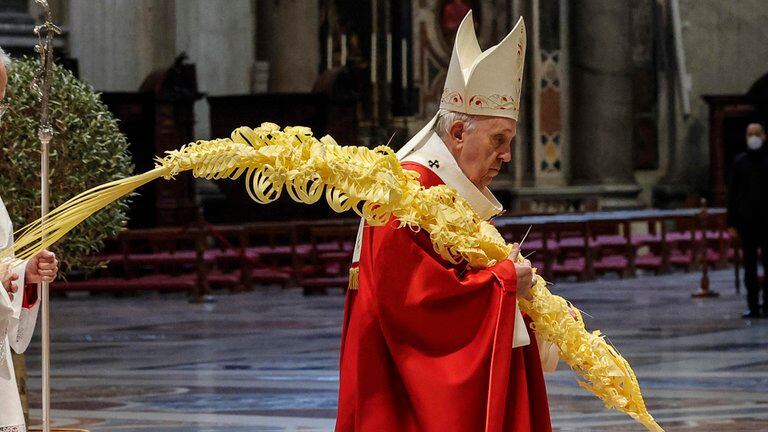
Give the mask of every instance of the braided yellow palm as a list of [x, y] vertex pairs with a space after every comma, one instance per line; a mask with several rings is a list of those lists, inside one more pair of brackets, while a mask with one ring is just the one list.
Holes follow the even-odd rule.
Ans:
[[[159, 178], [171, 179], [179, 173], [191, 170], [194, 176], [210, 179], [238, 179], [245, 174], [248, 194], [256, 202], [264, 204], [275, 201], [285, 190], [294, 201], [312, 204], [324, 197], [336, 212], [354, 211], [373, 225], [384, 225], [393, 215], [403, 227], [426, 230], [436, 251], [445, 259], [453, 263], [465, 261], [472, 267], [488, 267], [508, 257], [511, 248], [492, 225], [478, 218], [467, 202], [446, 185], [423, 189], [417, 179], [418, 174], [403, 169], [390, 148], [341, 147], [329, 136], [317, 140], [307, 127], [288, 127], [283, 130], [269, 122], [255, 129], [241, 127], [232, 133], [231, 138], [197, 142], [167, 153], [165, 157], [157, 159], [156, 169], [146, 173], [100, 186], [78, 195], [50, 213], [47, 222], [36, 221], [21, 230], [13, 247], [0, 253], [0, 257], [26, 259], [54, 243], [92, 214], [144, 184]], [[530, 300], [520, 299], [520, 306], [532, 318], [536, 336], [557, 344], [561, 357], [584, 379], [580, 384], [605, 402], [605, 406], [623, 411], [653, 431], [663, 431], [646, 409], [634, 372], [626, 360], [605, 341], [599, 332], [587, 332], [579, 311], [573, 318], [567, 301], [550, 293], [543, 278], [537, 276]]]

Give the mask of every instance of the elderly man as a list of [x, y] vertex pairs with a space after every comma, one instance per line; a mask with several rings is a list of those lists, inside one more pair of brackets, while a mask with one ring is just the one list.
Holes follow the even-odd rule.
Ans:
[[[517, 305], [517, 297], [526, 296], [532, 283], [531, 263], [515, 264], [519, 248], [515, 246], [510, 258], [483, 270], [446, 262], [434, 250], [427, 233], [401, 229], [392, 223], [379, 227], [361, 225], [355, 249], [355, 257], [347, 296], [342, 334], [339, 403], [336, 428], [338, 432], [360, 431], [545, 432], [551, 430], [543, 369], [554, 369], [558, 357], [551, 344], [539, 345]], [[466, 199], [480, 217], [489, 220], [503, 210], [487, 187], [511, 157], [511, 142], [516, 133], [525, 48], [525, 32], [522, 20], [500, 44], [482, 53], [476, 38], [470, 11], [459, 26], [440, 108], [436, 117], [397, 153], [404, 167], [417, 172], [424, 188], [447, 183]]]
[[[743, 318], [760, 318], [759, 300], [761, 288], [758, 279], [757, 262], [758, 248], [761, 252], [764, 271], [768, 270], [768, 199], [768, 151], [765, 147], [766, 132], [760, 123], [753, 123], [748, 125], [745, 136], [747, 151], [737, 156], [732, 165], [729, 179], [727, 224], [737, 230], [741, 240], [744, 263], [744, 280], [747, 291], [748, 310], [744, 313]], [[764, 278], [762, 290], [763, 294], [762, 313], [768, 315], [768, 278]]]
[[[54, 280], [58, 271], [58, 263], [54, 254], [48, 251], [43, 251], [28, 261], [22, 263], [11, 269], [2, 269], [2, 288], [0, 288], [0, 431], [26, 431], [25, 421], [16, 380], [11, 351], [22, 354], [29, 344], [36, 322], [40, 296], [38, 284], [44, 281], [49, 282]], [[0, 250], [13, 245], [13, 227], [4, 203], [0, 199]], [[6, 67], [10, 62], [9, 57], [0, 48], [0, 103], [5, 97], [7, 78]], [[0, 116], [6, 112], [7, 105], [3, 103], [0, 107]]]

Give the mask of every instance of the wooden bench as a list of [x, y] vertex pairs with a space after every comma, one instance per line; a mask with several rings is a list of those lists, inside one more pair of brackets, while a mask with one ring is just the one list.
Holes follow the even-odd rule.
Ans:
[[[198, 299], [213, 289], [227, 288], [234, 291], [262, 284], [277, 284], [284, 287], [301, 286], [306, 294], [323, 293], [329, 288], [345, 288], [359, 218], [340, 218], [320, 221], [263, 222], [240, 225], [205, 225], [189, 228], [163, 228], [126, 231], [110, 242], [112, 248], [94, 259], [112, 262], [93, 278], [55, 283], [53, 290], [136, 291], [147, 289], [162, 291], [185, 291]], [[616, 273], [621, 277], [633, 277], [638, 269], [662, 273], [676, 267], [689, 271], [700, 267], [704, 262], [715, 268], [722, 268], [739, 258], [734, 239], [728, 233], [723, 209], [684, 209], [680, 210], [652, 210], [496, 218], [493, 222], [508, 243], [523, 241], [522, 252], [549, 281], [571, 276], [579, 280], [589, 280], [607, 273]]]
[[314, 273], [304, 274], [298, 282], [303, 289], [305, 294], [325, 293], [327, 288], [335, 288], [346, 289], [348, 284], [348, 271], [352, 262], [354, 244], [356, 237], [358, 224], [346, 224], [314, 226], [309, 228], [309, 237], [311, 248], [310, 259], [315, 269]]
[[[100, 260], [104, 258], [112, 260], [111, 267], [105, 268], [119, 269], [119, 274], [108, 274], [104, 277], [93, 276], [79, 280], [60, 280], [51, 285], [51, 291], [128, 292], [136, 292], [145, 290], [158, 291], [185, 291], [195, 300], [201, 299], [208, 293], [208, 284], [205, 261], [213, 258], [206, 252], [206, 235], [203, 229], [196, 228], [160, 228], [123, 231], [114, 242], [118, 245], [118, 251], [94, 259]], [[101, 271], [102, 276], [107, 271]]]

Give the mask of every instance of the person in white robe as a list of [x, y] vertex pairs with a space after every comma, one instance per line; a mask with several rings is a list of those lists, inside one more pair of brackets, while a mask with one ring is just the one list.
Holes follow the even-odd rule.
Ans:
[[[53, 282], [58, 272], [58, 261], [52, 252], [44, 251], [34, 257], [11, 268], [0, 264], [0, 280], [3, 284], [0, 288], [0, 432], [26, 432], [24, 415], [17, 386], [11, 351], [22, 354], [29, 345], [36, 323], [40, 301], [40, 282]], [[10, 247], [13, 243], [13, 226], [5, 205], [0, 198], [0, 250]], [[10, 63], [10, 58], [0, 49], [0, 119], [7, 108], [3, 101], [7, 84], [6, 66]]]

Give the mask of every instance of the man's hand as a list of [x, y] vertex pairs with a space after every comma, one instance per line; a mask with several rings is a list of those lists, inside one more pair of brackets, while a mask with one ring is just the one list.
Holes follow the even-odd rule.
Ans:
[[520, 249], [519, 244], [515, 243], [512, 246], [512, 250], [508, 258], [510, 260], [514, 263], [517, 277], [517, 297], [529, 298], [531, 288], [533, 281], [533, 273], [531, 263], [529, 260], [525, 259], [521, 262], [517, 262]]
[[2, 284], [8, 293], [11, 300], [13, 300], [14, 294], [18, 291], [18, 287], [15, 281], [17, 281], [19, 277], [16, 273], [8, 273], [7, 276], [2, 278]]
[[47, 250], [43, 250], [28, 261], [26, 268], [25, 282], [29, 283], [52, 282], [56, 277], [58, 273], [58, 262], [54, 253]]

